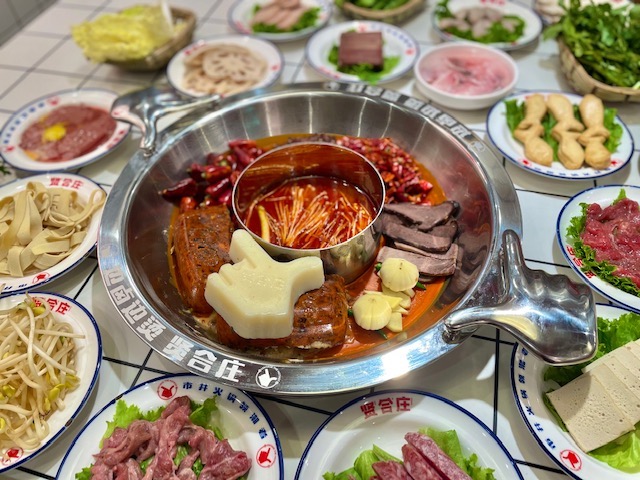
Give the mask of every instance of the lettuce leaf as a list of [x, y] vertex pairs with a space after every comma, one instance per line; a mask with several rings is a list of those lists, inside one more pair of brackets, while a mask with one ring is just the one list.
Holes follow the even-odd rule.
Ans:
[[591, 452], [590, 455], [602, 461], [619, 470], [631, 473], [635, 473], [640, 472], [640, 433], [636, 427], [635, 431], [624, 435], [615, 441], [601, 447]]

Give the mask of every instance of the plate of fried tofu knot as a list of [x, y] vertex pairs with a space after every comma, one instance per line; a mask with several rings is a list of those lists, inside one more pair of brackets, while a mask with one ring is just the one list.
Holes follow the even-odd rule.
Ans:
[[362, 83], [373, 85], [391, 82], [411, 71], [419, 55], [419, 46], [413, 37], [403, 30], [393, 25], [374, 21], [351, 21], [333, 25], [318, 31], [308, 41], [306, 47], [306, 58], [310, 65], [321, 75], [329, 79], [343, 82]]
[[622, 169], [630, 162], [634, 149], [633, 138], [628, 128], [617, 115], [617, 110], [608, 106], [599, 98], [591, 94], [583, 96], [560, 92], [530, 91], [506, 97], [492, 107], [487, 116], [487, 131], [491, 141], [507, 159], [523, 169], [544, 176], [570, 180], [580, 180], [597, 178], [609, 175]]
[[572, 478], [580, 480], [640, 480], [640, 457], [637, 452], [640, 439], [640, 314], [614, 306], [597, 304], [598, 347], [595, 356], [583, 364], [564, 366], [551, 366], [534, 356], [522, 344], [515, 344], [511, 365], [511, 378], [516, 404], [527, 427], [544, 452]]

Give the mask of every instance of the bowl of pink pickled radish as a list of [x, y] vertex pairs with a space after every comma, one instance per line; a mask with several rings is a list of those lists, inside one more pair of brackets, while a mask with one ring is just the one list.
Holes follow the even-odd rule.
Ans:
[[414, 67], [414, 73], [418, 91], [432, 101], [445, 107], [462, 110], [474, 110], [489, 107], [512, 92], [518, 79], [518, 67], [509, 54], [495, 48], [476, 43], [466, 42], [452, 42], [438, 45], [422, 53]]

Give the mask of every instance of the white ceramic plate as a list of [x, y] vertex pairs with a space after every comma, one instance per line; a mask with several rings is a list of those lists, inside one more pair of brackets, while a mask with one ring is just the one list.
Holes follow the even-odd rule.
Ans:
[[229, 23], [238, 33], [254, 35], [276, 43], [281, 42], [287, 42], [302, 39], [309, 36], [326, 25], [331, 17], [333, 6], [333, 2], [329, 0], [302, 0], [302, 4], [310, 8], [320, 8], [319, 12], [318, 19], [315, 25], [295, 32], [271, 33], [261, 32], [253, 32], [251, 23], [256, 5], [263, 6], [273, 0], [238, 0], [232, 7], [229, 12], [228, 19]]
[[282, 451], [279, 438], [268, 415], [254, 398], [240, 390], [191, 374], [162, 376], [137, 386], [114, 399], [92, 418], [74, 440], [63, 460], [56, 477], [62, 480], [75, 478], [75, 474], [92, 464], [94, 454], [99, 451], [99, 442], [105, 432], [107, 422], [112, 420], [115, 412], [117, 400], [121, 399], [130, 404], [136, 405], [144, 412], [166, 405], [173, 399], [180, 396], [187, 395], [196, 402], [201, 402], [210, 397], [216, 397], [218, 407], [221, 414], [221, 426], [223, 433], [234, 449], [245, 451], [253, 464], [248, 475], [248, 480], [280, 480], [284, 479]]
[[407, 32], [393, 25], [380, 22], [356, 20], [333, 25], [319, 31], [310, 38], [306, 46], [306, 57], [311, 66], [319, 73], [325, 77], [336, 81], [358, 83], [363, 81], [355, 75], [346, 74], [338, 71], [337, 66], [329, 62], [328, 58], [331, 50], [334, 46], [339, 45], [341, 34], [348, 31], [367, 32], [382, 32], [383, 42], [383, 57], [399, 56], [400, 60], [397, 66], [390, 72], [382, 77], [377, 83], [380, 84], [392, 81], [400, 77], [412, 69], [420, 53], [418, 44]]
[[[57, 320], [66, 322], [72, 325], [74, 332], [84, 335], [84, 339], [77, 339], [77, 371], [80, 382], [77, 388], [66, 395], [65, 400], [65, 408], [52, 414], [48, 421], [50, 428], [50, 432], [38, 449], [30, 451], [25, 451], [18, 447], [11, 447], [0, 451], [0, 473], [16, 467], [27, 461], [32, 459], [53, 444], [56, 439], [69, 427], [88, 399], [96, 383], [102, 360], [102, 346], [100, 333], [95, 320], [92, 316], [84, 307], [73, 300], [64, 296], [51, 293], [38, 292], [31, 295], [32, 298], [46, 301], [51, 307], [52, 313]], [[25, 299], [25, 294], [15, 294], [0, 299], [0, 309], [10, 308]]]
[[112, 104], [118, 95], [114, 92], [98, 89], [82, 89], [78, 90], [70, 90], [53, 93], [27, 104], [11, 116], [0, 132], [0, 153], [7, 163], [20, 170], [35, 172], [61, 171], [79, 168], [103, 157], [116, 148], [126, 137], [130, 131], [132, 125], [122, 122], [117, 122], [115, 130], [109, 139], [95, 149], [79, 157], [69, 160], [54, 162], [43, 162], [37, 161], [28, 156], [19, 146], [22, 134], [29, 126], [53, 110], [61, 106], [82, 104], [100, 108], [109, 112]]
[[494, 469], [497, 480], [511, 480], [522, 477], [510, 454], [488, 427], [472, 414], [451, 401], [433, 394], [414, 390], [394, 390], [378, 392], [358, 398], [341, 407], [320, 426], [311, 439], [302, 456], [295, 476], [295, 480], [305, 480], [309, 478], [318, 478], [327, 471], [337, 473], [353, 466], [353, 462], [362, 451], [371, 448], [374, 444], [396, 457], [401, 458], [401, 446], [405, 444], [404, 435], [424, 427], [431, 427], [442, 431], [455, 429], [466, 457], [476, 452], [480, 465]]
[[[5, 284], [1, 294], [22, 292], [38, 287], [68, 272], [85, 258], [96, 245], [103, 208], [102, 206], [93, 215], [87, 228], [87, 234], [82, 242], [76, 247], [72, 253], [57, 264], [45, 270], [22, 277], [13, 277], [0, 275], [0, 283]], [[40, 182], [46, 187], [62, 187], [76, 191], [80, 202], [86, 203], [94, 189], [102, 189], [99, 185], [84, 176], [61, 172], [35, 175], [27, 178], [19, 179], [0, 187], [0, 199], [10, 196], [26, 188], [28, 182]]]
[[197, 97], [207, 95], [203, 93], [183, 87], [183, 79], [186, 71], [184, 63], [185, 59], [196, 54], [203, 48], [214, 45], [230, 44], [242, 46], [267, 62], [267, 70], [263, 78], [255, 85], [251, 88], [261, 88], [269, 86], [276, 82], [280, 76], [282, 72], [284, 61], [281, 53], [275, 45], [268, 41], [246, 35], [230, 35], [204, 39], [190, 45], [176, 54], [171, 60], [167, 67], [167, 78], [170, 84], [177, 90], [186, 95]]
[[515, 99], [519, 102], [524, 102], [527, 96], [537, 93], [544, 95], [552, 93], [561, 93], [565, 96], [574, 104], [581, 102], [582, 96], [563, 92], [537, 91], [532, 91], [507, 97], [496, 103], [488, 113], [486, 124], [489, 137], [491, 141], [507, 159], [519, 167], [531, 172], [544, 176], [567, 180], [579, 180], [592, 179], [607, 176], [625, 167], [632, 157], [634, 148], [634, 141], [628, 128], [617, 115], [615, 121], [622, 126], [623, 132], [620, 143], [616, 151], [612, 153], [611, 165], [605, 169], [599, 170], [586, 166], [573, 170], [567, 169], [558, 161], [554, 161], [551, 167], [544, 166], [531, 161], [525, 157], [523, 145], [511, 136], [506, 120], [506, 108], [504, 102]]
[[[588, 455], [579, 448], [568, 432], [563, 431], [543, 402], [543, 394], [552, 388], [553, 384], [544, 381], [543, 375], [548, 365], [528, 352], [522, 345], [516, 344], [513, 351], [511, 366], [512, 387], [517, 406], [524, 421], [535, 439], [548, 456], [560, 466], [572, 478], [580, 480], [594, 480], [598, 479], [617, 480], [640, 480], [640, 473], [631, 474], [620, 471]], [[629, 311], [616, 307], [598, 304], [597, 309], [597, 316], [609, 319], [615, 319]]]
[[572, 218], [582, 215], [581, 203], [597, 203], [604, 207], [611, 205], [618, 196], [621, 189], [625, 190], [627, 198], [640, 202], [640, 188], [636, 186], [624, 185], [608, 185], [586, 190], [576, 195], [569, 200], [562, 209], [559, 215], [556, 228], [557, 238], [562, 252], [572, 268], [589, 286], [610, 300], [640, 314], [640, 297], [624, 292], [589, 272], [583, 272], [580, 267], [582, 263], [580, 259], [576, 258], [572, 245], [567, 240], [566, 232]]
[[[482, 0], [450, 0], [448, 4], [449, 10], [454, 14], [464, 8], [481, 7], [491, 7], [499, 10], [505, 15], [516, 15], [523, 19], [525, 23], [523, 34], [517, 41], [510, 43], [494, 43], [484, 44], [507, 51], [524, 47], [536, 41], [542, 30], [543, 26], [541, 18], [533, 10], [513, 2], [505, 0], [496, 0], [489, 3]], [[438, 20], [434, 14], [432, 18], [433, 27], [439, 36], [446, 41], [470, 41], [451, 34], [440, 29], [438, 25]]]

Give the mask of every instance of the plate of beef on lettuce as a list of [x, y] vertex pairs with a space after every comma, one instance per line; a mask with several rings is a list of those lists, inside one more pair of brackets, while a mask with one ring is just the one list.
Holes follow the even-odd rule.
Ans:
[[570, 265], [578, 275], [595, 290], [610, 300], [640, 314], [640, 233], [640, 187], [628, 185], [611, 185], [588, 189], [572, 197], [561, 210], [557, 223], [557, 238], [561, 249]]
[[[180, 374], [161, 377], [139, 385], [113, 400], [94, 416], [73, 441], [61, 464], [56, 478], [82, 480], [105, 478], [188, 478], [192, 480], [216, 478], [235, 478], [243, 480], [284, 480], [282, 451], [279, 438], [268, 415], [252, 396], [240, 390], [191, 374]], [[197, 361], [208, 362], [208, 358]]]
[[340, 408], [323, 423], [313, 435], [302, 456], [295, 476], [296, 480], [315, 478], [326, 480], [368, 480], [374, 478], [470, 478], [474, 480], [523, 479], [510, 454], [490, 429], [475, 416], [455, 403], [437, 395], [416, 390], [384, 390], [356, 398]]
[[[633, 424], [633, 419], [627, 432], [611, 440], [603, 439], [604, 444], [596, 448], [592, 448], [604, 432], [594, 422], [594, 414], [585, 418], [585, 404], [598, 405], [607, 410], [618, 410], [618, 402], [625, 398], [622, 392], [627, 388], [637, 391], [632, 385], [638, 378], [629, 376], [626, 382], [597, 382], [604, 386], [608, 401], [595, 403], [592, 393], [603, 390], [592, 386], [588, 389], [590, 401], [579, 400], [571, 407], [569, 416], [563, 411], [564, 418], [572, 423], [572, 434], [549, 398], [551, 392], [559, 393], [560, 389], [585, 378], [589, 371], [593, 373], [596, 365], [602, 366], [604, 359], [615, 355], [615, 351], [626, 348], [640, 340], [640, 314], [614, 306], [598, 304], [596, 308], [598, 319], [598, 346], [595, 356], [590, 360], [581, 364], [560, 367], [548, 365], [533, 355], [523, 345], [515, 344], [511, 362], [511, 376], [513, 392], [517, 406], [524, 421], [534, 438], [546, 454], [573, 479], [582, 480], [606, 479], [611, 480], [640, 480], [640, 423]], [[575, 425], [586, 427], [580, 435], [575, 436]], [[608, 416], [609, 412], [600, 412], [597, 416]], [[615, 377], [625, 369], [615, 370]], [[616, 385], [618, 390], [611, 390]]]

